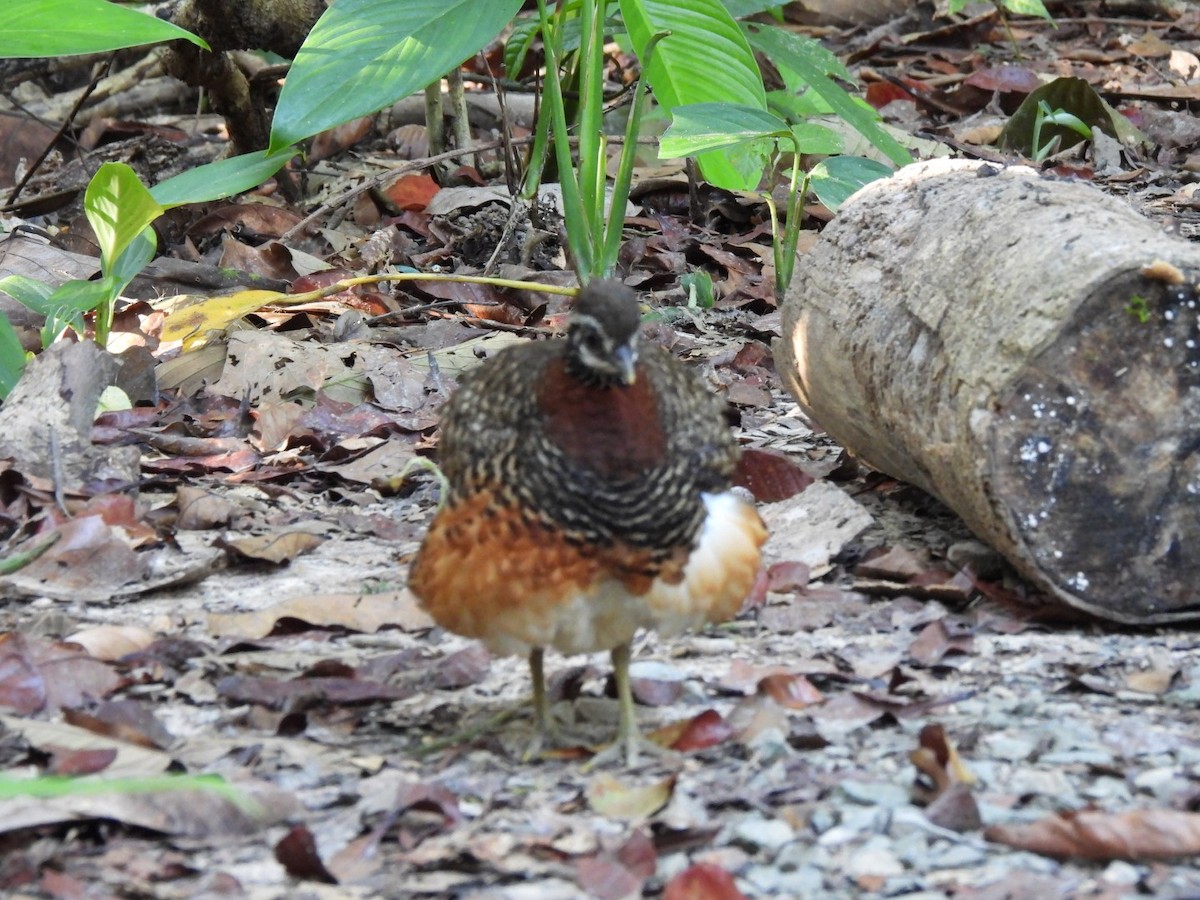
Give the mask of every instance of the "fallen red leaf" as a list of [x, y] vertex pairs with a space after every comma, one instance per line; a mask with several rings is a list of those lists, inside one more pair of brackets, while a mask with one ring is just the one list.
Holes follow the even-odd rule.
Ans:
[[734, 478], [735, 483], [749, 490], [760, 503], [775, 502], [786, 499], [806, 489], [815, 480], [812, 476], [800, 469], [792, 459], [779, 452], [747, 447], [742, 453]]
[[737, 887], [731, 875], [721, 867], [710, 863], [697, 863], [676, 875], [668, 884], [663, 895], [665, 900], [744, 900], [744, 895]]
[[395, 207], [402, 210], [422, 211], [441, 188], [428, 174], [413, 173], [402, 176], [384, 189], [384, 193]]

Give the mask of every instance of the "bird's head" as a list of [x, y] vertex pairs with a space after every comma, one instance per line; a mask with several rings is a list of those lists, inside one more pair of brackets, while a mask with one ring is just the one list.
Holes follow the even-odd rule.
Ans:
[[570, 315], [567, 338], [568, 343], [567, 356], [571, 372], [585, 382], [608, 386], [619, 384], [631, 385], [636, 379], [637, 346], [640, 323], [640, 312], [635, 292], [617, 280], [592, 281], [581, 291]]

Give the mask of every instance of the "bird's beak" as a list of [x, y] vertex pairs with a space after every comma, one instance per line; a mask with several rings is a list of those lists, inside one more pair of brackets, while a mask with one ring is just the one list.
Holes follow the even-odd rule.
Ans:
[[614, 356], [619, 368], [622, 382], [627, 385], [633, 385], [636, 381], [636, 366], [637, 356], [635, 348], [630, 344], [624, 344], [615, 350]]

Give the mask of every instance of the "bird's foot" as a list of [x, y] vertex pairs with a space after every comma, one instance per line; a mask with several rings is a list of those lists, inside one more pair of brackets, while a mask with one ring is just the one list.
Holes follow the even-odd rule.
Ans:
[[636, 732], [629, 735], [619, 736], [611, 743], [599, 751], [587, 762], [583, 765], [582, 770], [586, 772], [613, 762], [620, 762], [623, 754], [624, 767], [631, 769], [639, 764], [639, 756], [644, 755], [659, 762], [673, 762], [679, 758], [680, 753]]

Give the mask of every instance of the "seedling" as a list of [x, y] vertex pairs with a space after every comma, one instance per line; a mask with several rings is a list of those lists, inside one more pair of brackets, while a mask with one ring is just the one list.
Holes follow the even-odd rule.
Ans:
[[1033, 159], [1038, 162], [1043, 161], [1057, 149], [1061, 142], [1058, 136], [1053, 137], [1043, 144], [1041, 140], [1042, 129], [1046, 126], [1057, 126], [1068, 128], [1080, 135], [1086, 140], [1092, 140], [1094, 130], [1077, 116], [1060, 108], [1052, 109], [1047, 101], [1039, 100], [1036, 110], [1032, 134], [1032, 143]]

